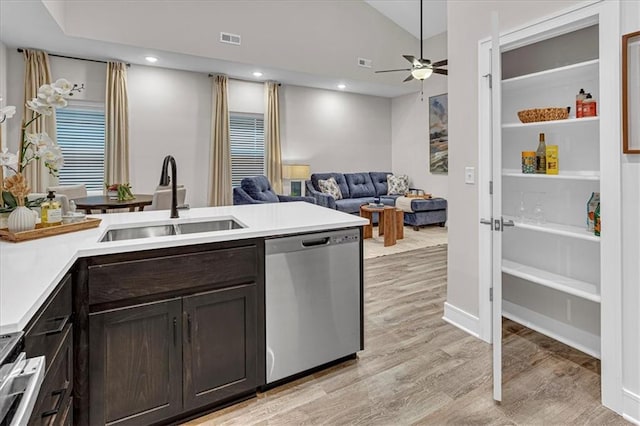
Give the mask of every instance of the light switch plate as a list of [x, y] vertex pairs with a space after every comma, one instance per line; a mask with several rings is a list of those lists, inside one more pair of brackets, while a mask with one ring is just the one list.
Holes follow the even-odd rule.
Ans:
[[475, 182], [475, 168], [473, 167], [465, 167], [465, 183], [468, 184], [474, 184]]

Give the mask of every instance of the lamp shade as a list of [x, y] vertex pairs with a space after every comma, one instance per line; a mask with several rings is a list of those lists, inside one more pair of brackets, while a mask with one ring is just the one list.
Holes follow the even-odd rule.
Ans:
[[291, 180], [301, 180], [308, 179], [310, 175], [310, 165], [282, 165], [282, 174], [284, 179]]
[[416, 79], [421, 80], [423, 80], [429, 78], [433, 72], [433, 70], [430, 66], [426, 66], [421, 68], [416, 68], [411, 71], [412, 76]]

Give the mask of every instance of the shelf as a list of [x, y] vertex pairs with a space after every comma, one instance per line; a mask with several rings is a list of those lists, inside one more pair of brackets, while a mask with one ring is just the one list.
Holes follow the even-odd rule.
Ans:
[[503, 305], [502, 314], [504, 317], [523, 325], [579, 350], [598, 359], [601, 357], [600, 345], [601, 337], [551, 318], [504, 299], [501, 305]]
[[517, 169], [503, 169], [502, 176], [507, 177], [514, 177], [530, 179], [541, 179], [564, 180], [574, 180], [597, 181], [601, 180], [599, 171], [561, 171], [558, 175], [540, 174], [526, 174]]
[[601, 299], [596, 285], [564, 276], [503, 259], [502, 264], [502, 272], [547, 287], [569, 294], [594, 302], [599, 303]]
[[597, 115], [596, 117], [576, 118], [571, 118], [562, 120], [546, 121], [537, 122], [529, 123], [522, 123], [518, 122], [514, 123], [506, 123], [502, 125], [502, 129], [518, 129], [525, 128], [548, 127], [573, 126], [576, 126], [580, 124], [584, 124], [595, 123], [599, 122], [599, 118]]
[[580, 239], [593, 242], [600, 242], [600, 237], [595, 235], [591, 232], [581, 227], [548, 222], [543, 224], [539, 224], [517, 221], [515, 217], [505, 216], [504, 219], [514, 221], [516, 228], [524, 229], [539, 232], [553, 234], [571, 238]]
[[597, 80], [599, 73], [599, 59], [588, 61], [556, 68], [503, 80], [502, 81], [502, 87], [503, 91], [512, 90], [520, 90], [530, 88], [540, 89], [542, 87], [551, 88], [557, 86], [561, 86], [570, 83], [580, 83], [589, 80]]

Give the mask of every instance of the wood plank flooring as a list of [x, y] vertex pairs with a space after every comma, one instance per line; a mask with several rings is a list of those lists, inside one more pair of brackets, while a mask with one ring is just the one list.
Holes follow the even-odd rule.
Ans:
[[599, 361], [507, 320], [503, 324], [504, 348], [503, 404], [495, 404], [492, 399], [491, 376], [491, 346], [442, 321], [444, 302], [446, 298], [446, 247], [439, 246], [365, 260], [365, 349], [358, 358], [260, 394], [255, 398], [192, 421], [187, 425], [316, 425], [503, 424], [627, 424], [621, 417], [600, 405]]

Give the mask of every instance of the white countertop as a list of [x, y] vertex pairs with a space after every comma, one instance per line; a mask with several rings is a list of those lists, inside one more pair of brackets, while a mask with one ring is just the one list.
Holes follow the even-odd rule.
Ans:
[[[169, 219], [169, 210], [97, 215], [90, 215], [103, 219], [98, 228], [18, 243], [0, 241], [0, 333], [4, 333], [22, 330], [78, 258], [91, 256], [252, 238], [319, 231], [365, 225], [368, 221], [359, 217], [303, 202], [280, 203], [200, 208], [179, 211], [180, 219]], [[101, 243], [99, 241], [107, 229], [211, 220], [216, 219], [233, 218], [246, 228], [204, 233], [145, 238]]]

